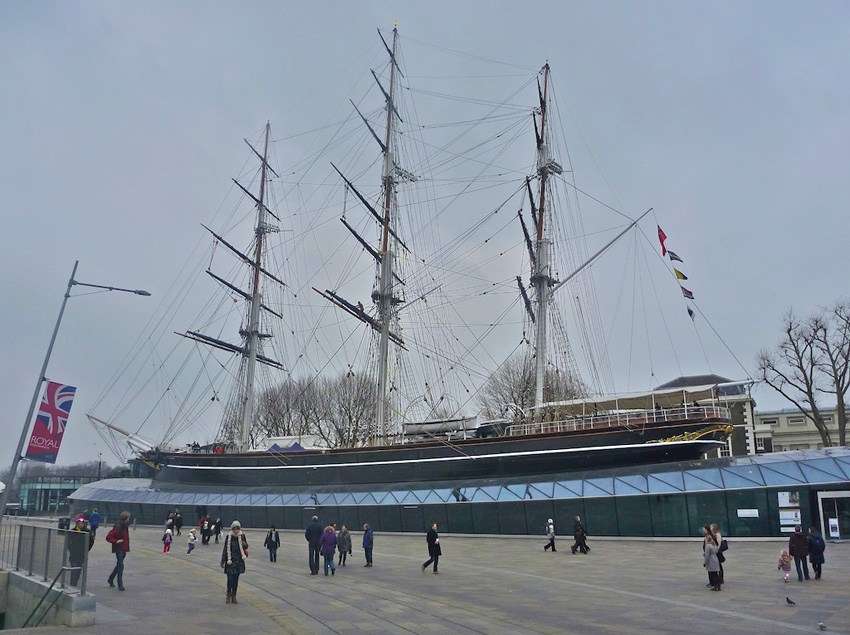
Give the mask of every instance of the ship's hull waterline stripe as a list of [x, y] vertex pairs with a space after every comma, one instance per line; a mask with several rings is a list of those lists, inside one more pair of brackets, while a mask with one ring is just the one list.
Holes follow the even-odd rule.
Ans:
[[577, 452], [589, 452], [616, 449], [668, 447], [695, 443], [715, 447], [722, 446], [724, 442], [699, 440], [701, 441], [681, 441], [653, 444], [633, 444], [609, 446], [604, 446], [525, 451], [462, 456], [440, 457], [413, 459], [404, 459], [383, 461], [351, 462], [304, 465], [241, 466], [202, 466], [166, 464], [166, 468], [196, 470], [270, 470], [330, 468], [414, 464], [432, 462], [473, 460], [491, 458], [502, 458]]

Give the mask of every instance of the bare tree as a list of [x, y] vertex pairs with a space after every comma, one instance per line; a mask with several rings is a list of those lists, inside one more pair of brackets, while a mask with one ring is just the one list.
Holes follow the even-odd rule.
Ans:
[[819, 369], [823, 367], [824, 357], [818, 345], [816, 332], [820, 328], [819, 321], [814, 319], [804, 323], [790, 312], [784, 318], [783, 337], [775, 351], [762, 351], [758, 357], [759, 371], [762, 380], [788, 400], [807, 418], [812, 421], [819, 433], [825, 446], [832, 445], [829, 431], [825, 423], [817, 401], [818, 388], [817, 383]]
[[826, 386], [819, 391], [835, 395], [838, 432], [838, 443], [842, 446], [846, 444], [846, 424], [847, 420], [845, 399], [850, 381], [850, 305], [840, 302], [833, 306], [826, 317], [816, 316], [811, 320], [811, 326], [814, 336], [815, 345], [821, 356], [821, 362], [817, 368], [826, 380]]
[[[507, 416], [513, 416], [529, 408], [534, 404], [535, 383], [535, 367], [533, 358], [527, 355], [517, 354], [508, 359], [487, 379], [479, 394], [479, 403], [482, 415], [490, 420]], [[544, 402], [570, 399], [579, 397], [586, 392], [581, 381], [571, 373], [557, 368], [548, 368], [544, 376]]]

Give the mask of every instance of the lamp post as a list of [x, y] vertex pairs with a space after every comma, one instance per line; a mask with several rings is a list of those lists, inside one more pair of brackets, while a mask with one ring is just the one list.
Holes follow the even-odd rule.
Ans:
[[139, 289], [131, 289], [80, 282], [75, 279], [79, 261], [75, 261], [67, 286], [60, 309], [41, 368], [26, 418], [24, 422], [9, 474], [9, 483], [5, 490], [0, 497], [0, 523], [5, 514], [8, 496], [15, 479], [23, 448], [26, 441], [35, 408], [40, 395], [42, 382], [46, 379], [45, 377], [52, 352], [71, 291], [74, 286], [78, 286], [130, 293], [142, 296], [151, 296], [149, 292]]

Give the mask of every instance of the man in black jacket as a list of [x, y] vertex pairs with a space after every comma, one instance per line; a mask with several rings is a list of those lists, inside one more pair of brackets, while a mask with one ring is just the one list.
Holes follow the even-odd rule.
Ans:
[[320, 543], [323, 531], [322, 527], [318, 521], [318, 517], [313, 515], [311, 523], [307, 527], [305, 531], [305, 538], [308, 543], [309, 563], [311, 575], [318, 575], [319, 569], [319, 557]]
[[427, 532], [426, 539], [429, 555], [429, 559], [421, 565], [423, 573], [427, 567], [433, 563], [433, 573], [438, 575], [438, 566], [439, 558], [441, 555], [441, 548], [437, 531], [437, 523], [434, 522], [430, 530]]

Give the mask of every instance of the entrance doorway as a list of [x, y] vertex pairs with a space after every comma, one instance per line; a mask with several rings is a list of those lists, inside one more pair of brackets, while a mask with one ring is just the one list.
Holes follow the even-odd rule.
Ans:
[[817, 493], [821, 522], [821, 532], [825, 540], [834, 539], [850, 539], [850, 490], [842, 491], [826, 491]]

